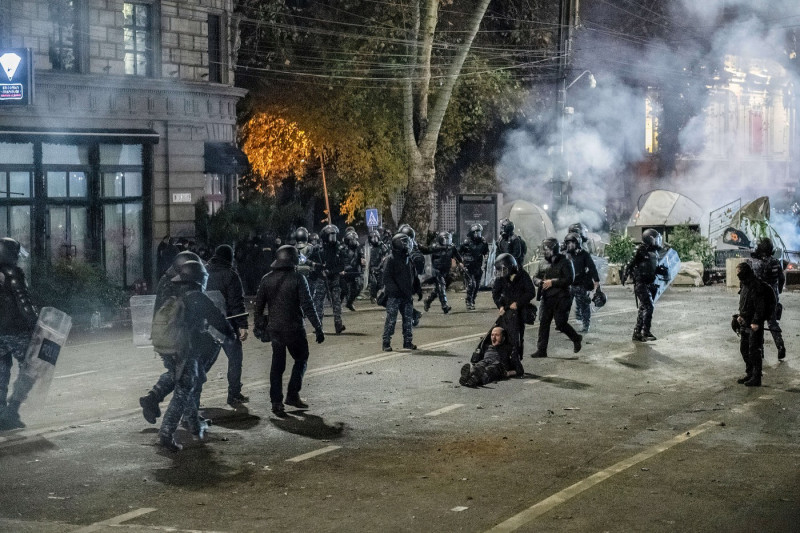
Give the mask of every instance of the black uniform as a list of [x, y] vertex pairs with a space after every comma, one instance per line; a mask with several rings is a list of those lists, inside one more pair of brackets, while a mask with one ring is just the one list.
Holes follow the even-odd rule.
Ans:
[[340, 278], [345, 266], [344, 256], [345, 252], [344, 245], [338, 242], [323, 242], [320, 249], [320, 254], [322, 265], [321, 275], [315, 289], [313, 299], [315, 307], [319, 315], [321, 321], [323, 317], [324, 296], [328, 295], [331, 302], [334, 318], [335, 330], [337, 334], [345, 330], [341, 316], [341, 291]]
[[413, 344], [413, 330], [412, 323], [414, 319], [414, 311], [412, 303], [412, 297], [415, 291], [415, 284], [416, 274], [407, 252], [395, 249], [387, 259], [383, 272], [383, 286], [388, 298], [386, 308], [386, 316], [382, 340], [384, 351], [391, 351], [391, 338], [394, 333], [398, 312], [402, 314], [402, 331], [404, 348], [416, 348]]
[[762, 255], [755, 252], [749, 262], [757, 278], [766, 283], [772, 288], [776, 302], [776, 312], [767, 319], [767, 324], [771, 332], [775, 345], [778, 350], [778, 359], [784, 359], [786, 352], [784, 340], [783, 340], [777, 313], [778, 306], [780, 305], [779, 296], [782, 292], [785, 284], [785, 276], [782, 262], [770, 255]]
[[645, 244], [640, 244], [637, 248], [632, 259], [626, 267], [624, 277], [632, 275], [634, 282], [634, 292], [638, 302], [637, 320], [634, 331], [634, 340], [645, 340], [652, 335], [650, 330], [654, 308], [653, 296], [657, 288], [655, 284], [656, 276], [656, 270], [658, 266], [658, 257], [655, 250]]
[[389, 247], [383, 240], [379, 240], [375, 243], [370, 245], [369, 272], [369, 288], [370, 296], [374, 303], [378, 291], [381, 285], [381, 278], [382, 274], [381, 267], [383, 260], [389, 252]]
[[[571, 261], [561, 254], [557, 254], [552, 257], [551, 263], [543, 262], [539, 264], [538, 270], [534, 277], [534, 283], [540, 292], [541, 302], [539, 309], [540, 323], [537, 347], [537, 351], [531, 356], [536, 357], [546, 357], [549, 340], [551, 322], [555, 321], [555, 329], [567, 335], [573, 343], [575, 352], [580, 351], [582, 338], [569, 323], [569, 313], [571, 306], [571, 296], [569, 290], [574, 281], [574, 271]], [[549, 289], [543, 289], [543, 283], [548, 280], [552, 281]]]
[[424, 303], [425, 310], [428, 311], [432, 302], [438, 297], [444, 313], [448, 313], [451, 309], [447, 302], [447, 277], [449, 276], [453, 258], [459, 263], [463, 262], [461, 256], [456, 248], [451, 244], [447, 244], [435, 243], [430, 249], [432, 260], [432, 276], [434, 284], [433, 290]]
[[[520, 268], [506, 277], [496, 277], [492, 289], [492, 297], [497, 309], [505, 309], [502, 318], [503, 326], [508, 336], [508, 340], [512, 347], [512, 362], [521, 360], [524, 348], [524, 332], [525, 328], [524, 315], [526, 306], [535, 305], [531, 302], [536, 294], [534, 284], [527, 272]], [[516, 303], [516, 309], [511, 309], [511, 303]]]
[[576, 306], [576, 315], [578, 320], [582, 322], [583, 326], [583, 331], [588, 331], [590, 327], [591, 317], [591, 299], [589, 294], [594, 288], [596, 283], [600, 281], [596, 266], [589, 252], [579, 248], [573, 252], [568, 253], [567, 256], [571, 259], [575, 275], [575, 279], [570, 288], [571, 295], [574, 299]]
[[738, 381], [749, 386], [761, 386], [764, 334], [764, 323], [773, 315], [776, 301], [774, 293], [770, 286], [756, 277], [747, 263], [739, 266], [738, 276], [741, 283], [739, 305], [738, 321], [740, 325], [740, 353], [746, 365], [746, 376]]
[[365, 264], [364, 250], [359, 243], [357, 237], [346, 242], [343, 248], [344, 270], [344, 274], [341, 279], [341, 283], [343, 291], [341, 297], [345, 301], [347, 309], [354, 310], [353, 304], [363, 288], [363, 268]]
[[459, 248], [459, 252], [462, 258], [465, 268], [466, 304], [468, 309], [474, 309], [476, 299], [480, 283], [483, 273], [483, 264], [484, 258], [488, 255], [489, 249], [487, 242], [482, 236], [478, 238], [469, 238], [465, 239]]

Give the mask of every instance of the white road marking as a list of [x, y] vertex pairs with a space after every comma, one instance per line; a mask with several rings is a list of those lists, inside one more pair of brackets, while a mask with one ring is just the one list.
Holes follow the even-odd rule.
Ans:
[[71, 533], [90, 533], [102, 530], [107, 526], [114, 526], [146, 514], [156, 511], [156, 508], [141, 508], [101, 522], [97, 522], [88, 526], [75, 530]]
[[286, 462], [293, 462], [297, 463], [320, 455], [334, 451], [341, 448], [341, 446], [332, 445], [314, 451], [291, 458], [286, 460]]
[[546, 379], [551, 378], [555, 378], [558, 376], [556, 375], [544, 375], [546, 376], [541, 376], [534, 379], [532, 379], [524, 381], [525, 384], [531, 384], [538, 383]]
[[92, 374], [97, 372], [97, 370], [90, 370], [92, 371], [87, 371], [76, 373], [60, 376], [55, 376], [54, 379], [63, 379], [67, 378], [80, 376], [85, 375]]
[[710, 420], [672, 438], [664, 442], [651, 447], [631, 457], [621, 461], [572, 485], [536, 504], [488, 530], [487, 533], [498, 532], [509, 532], [514, 531], [538, 517], [616, 474], [622, 472], [639, 463], [655, 456], [675, 446], [701, 434], [719, 423], [716, 421]]
[[464, 404], [454, 404], [435, 410], [422, 416], [432, 417], [440, 415], [454, 410], [464, 406]]

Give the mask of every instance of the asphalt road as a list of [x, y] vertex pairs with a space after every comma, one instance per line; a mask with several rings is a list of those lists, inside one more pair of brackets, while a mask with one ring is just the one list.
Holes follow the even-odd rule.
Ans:
[[[245, 344], [244, 393], [250, 395], [249, 412], [226, 407], [225, 355], [213, 370], [203, 396], [204, 413], [215, 421], [204, 443], [181, 431], [176, 437], [188, 446], [177, 455], [155, 447], [157, 427], [143, 421], [137, 401], [161, 373], [160, 360], [112, 332], [73, 341], [63, 352], [46, 402], [23, 406], [27, 429], [0, 434], [0, 531], [26, 532], [153, 531], [254, 532], [447, 531], [798, 531], [800, 527], [800, 456], [799, 443], [800, 343], [798, 325], [800, 294], [784, 294], [784, 328], [789, 356], [779, 364], [771, 340], [767, 341], [763, 387], [750, 389], [735, 383], [745, 370], [729, 322], [737, 303], [737, 294], [716, 286], [703, 288], [670, 288], [655, 310], [653, 331], [660, 340], [646, 344], [630, 342], [635, 310], [630, 287], [608, 287], [609, 303], [596, 314], [582, 351], [575, 355], [566, 336], [552, 332], [548, 359], [525, 359], [526, 376], [475, 390], [458, 386], [459, 369], [495, 318], [488, 292], [479, 295], [477, 312], [464, 311], [463, 293], [450, 293], [455, 312], [445, 315], [434, 306], [413, 335], [418, 351], [380, 352], [383, 311], [363, 301], [343, 317], [348, 331], [311, 347], [311, 358], [302, 394], [311, 407], [282, 421], [271, 416], [267, 388], [269, 347], [251, 338]], [[525, 353], [533, 352], [539, 324], [528, 328]], [[332, 317], [325, 317], [325, 329], [332, 332]], [[394, 347], [402, 345], [398, 323]]]

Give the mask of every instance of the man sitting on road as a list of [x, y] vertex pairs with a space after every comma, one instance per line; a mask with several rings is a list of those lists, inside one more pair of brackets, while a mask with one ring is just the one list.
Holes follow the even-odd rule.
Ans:
[[462, 366], [459, 383], [463, 386], [476, 388], [487, 384], [518, 375], [510, 358], [512, 347], [508, 341], [505, 330], [501, 326], [496, 326], [490, 332], [491, 344], [484, 350], [476, 350], [472, 357], [472, 365], [466, 364]]

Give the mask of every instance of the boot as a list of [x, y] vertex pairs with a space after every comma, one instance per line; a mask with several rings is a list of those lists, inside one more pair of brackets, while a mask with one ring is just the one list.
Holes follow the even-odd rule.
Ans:
[[748, 379], [749, 380], [744, 381], [744, 385], [750, 387], [762, 386], [761, 385], [761, 375], [757, 375], [755, 374]]
[[151, 424], [155, 424], [157, 418], [161, 416], [161, 413], [158, 400], [154, 392], [150, 391], [147, 395], [139, 398], [139, 403], [142, 408], [142, 414], [146, 421]]
[[340, 322], [336, 323], [335, 324], [335, 334], [338, 335], [342, 333], [342, 332], [346, 330], [346, 327]]
[[159, 445], [169, 451], [173, 452], [177, 452], [183, 450], [183, 446], [175, 441], [173, 437], [160, 435], [159, 438]]
[[469, 379], [470, 375], [471, 365], [469, 364], [464, 364], [461, 369], [460, 374], [459, 382], [462, 386], [466, 386], [466, 384]]
[[386, 352], [390, 352], [393, 351], [393, 350], [390, 344], [386, 343], [384, 343], [382, 347], [382, 351]]
[[227, 398], [227, 404], [234, 408], [240, 407], [244, 404], [249, 402], [249, 397], [246, 396], [240, 393], [235, 394], [229, 394]]
[[638, 342], [645, 342], [645, 338], [643, 336], [639, 331], [635, 331], [632, 336], [632, 340]]
[[448, 314], [451, 310], [452, 309], [450, 306], [446, 305], [442, 307], [442, 310], [444, 314]]
[[583, 337], [582, 335], [578, 335], [577, 339], [573, 341], [573, 352], [576, 353], [580, 352], [582, 347], [582, 341]]
[[413, 311], [412, 323], [412, 327], [418, 327], [421, 319], [422, 313], [415, 309]]
[[744, 376], [736, 380], [738, 384], [743, 384], [745, 383], [752, 378], [752, 374], [750, 373], [749, 373]]
[[0, 412], [0, 431], [26, 428], [26, 426], [21, 420], [18, 412], [19, 404], [14, 404], [13, 402]]
[[355, 309], [353, 305], [353, 303], [347, 303], [346, 306], [347, 309], [351, 311], [355, 311]]
[[643, 331], [641, 335], [644, 339], [646, 341], [655, 341], [658, 339], [649, 331]]
[[427, 312], [430, 310], [431, 304], [432, 301], [428, 299], [425, 299], [424, 304], [424, 311]]
[[786, 350], [785, 346], [782, 342], [778, 347], [778, 360], [784, 360], [786, 356]]
[[411, 342], [404, 342], [403, 347], [404, 349], [415, 350], [417, 349], [417, 345], [416, 345]]
[[301, 409], [306, 409], [310, 406], [302, 400], [298, 395], [287, 396], [284, 402], [287, 405]]
[[540, 350], [538, 350], [531, 354], [532, 359], [533, 358], [545, 358], [547, 357], [547, 353]]
[[279, 418], [285, 418], [288, 416], [285, 411], [285, 408], [283, 402], [272, 402], [272, 412]]

